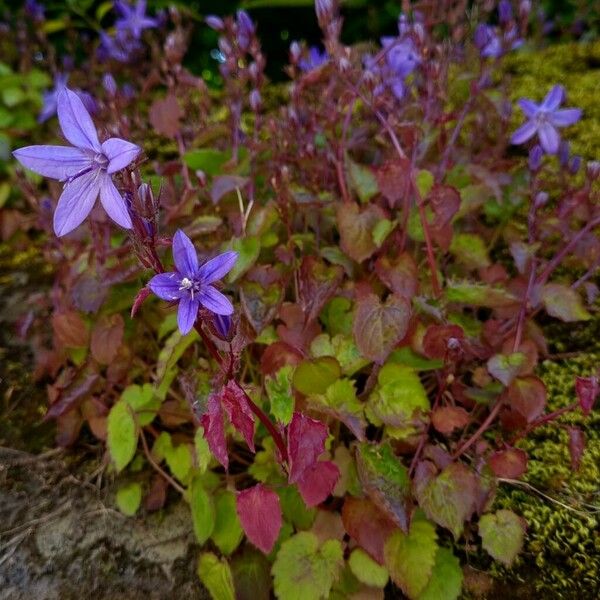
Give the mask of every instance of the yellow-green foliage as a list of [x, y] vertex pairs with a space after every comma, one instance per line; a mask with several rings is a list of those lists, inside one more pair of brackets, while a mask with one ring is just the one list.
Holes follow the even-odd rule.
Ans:
[[[511, 508], [529, 522], [525, 550], [511, 571], [498, 569], [497, 574], [503, 579], [524, 580], [546, 598], [570, 599], [577, 598], [581, 600], [597, 598], [600, 593], [600, 460], [600, 412], [597, 408], [588, 418], [578, 411], [562, 416], [558, 422], [538, 429], [519, 445], [529, 453], [530, 460], [525, 481], [563, 505], [548, 500], [530, 490], [503, 486], [497, 502], [498, 507]], [[549, 411], [566, 406], [576, 400], [574, 384], [576, 375], [590, 375], [600, 367], [600, 352], [591, 352], [565, 361], [545, 361], [538, 371], [548, 388]], [[578, 425], [586, 434], [586, 448], [580, 469], [574, 473], [571, 467], [568, 446], [568, 432], [560, 425]], [[598, 350], [598, 338], [589, 335], [591, 349]]]
[[[600, 139], [600, 76], [598, 70], [600, 63], [600, 40], [592, 43], [578, 43], [554, 45], [541, 52], [529, 52], [525, 49], [510, 53], [504, 60], [504, 72], [512, 76], [512, 81], [509, 87], [512, 101], [524, 97], [540, 101], [552, 86], [559, 83], [565, 86], [568, 98], [567, 106], [580, 108], [584, 111], [582, 120], [568, 129], [567, 137], [571, 143], [573, 153], [582, 155], [585, 159], [594, 160], [599, 159]], [[517, 108], [515, 114], [515, 124], [524, 116]]]

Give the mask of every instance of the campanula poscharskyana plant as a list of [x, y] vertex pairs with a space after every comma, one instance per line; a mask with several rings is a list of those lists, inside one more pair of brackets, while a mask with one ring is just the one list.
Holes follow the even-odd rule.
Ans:
[[76, 93], [66, 88], [59, 94], [57, 108], [59, 121], [63, 135], [73, 146], [38, 145], [21, 148], [12, 153], [22, 165], [43, 176], [66, 182], [54, 214], [54, 230], [57, 236], [64, 236], [80, 225], [91, 211], [98, 196], [105, 210], [112, 220], [126, 228], [132, 228], [132, 223], [123, 199], [112, 180], [112, 175], [128, 166], [137, 157], [141, 150], [139, 146], [119, 138], [111, 138], [101, 143], [90, 115]]

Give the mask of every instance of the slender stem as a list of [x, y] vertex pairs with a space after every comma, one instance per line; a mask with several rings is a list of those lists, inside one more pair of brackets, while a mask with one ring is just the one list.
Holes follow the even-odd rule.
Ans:
[[528, 284], [520, 311], [518, 317], [513, 349], [513, 353], [517, 352], [522, 340], [522, 333], [526, 315], [527, 313], [527, 306], [529, 298], [535, 282], [536, 270], [536, 261], [534, 256], [530, 268], [530, 274]]
[[488, 416], [478, 429], [454, 454], [452, 458], [455, 460], [458, 458], [478, 440], [489, 427], [497, 416], [503, 404], [502, 400], [498, 400]]
[[171, 477], [156, 463], [152, 457], [146, 440], [142, 429], [140, 429], [140, 435], [145, 454], [147, 459], [153, 468], [170, 484], [178, 491], [182, 494], [185, 494], [185, 489], [181, 486]]

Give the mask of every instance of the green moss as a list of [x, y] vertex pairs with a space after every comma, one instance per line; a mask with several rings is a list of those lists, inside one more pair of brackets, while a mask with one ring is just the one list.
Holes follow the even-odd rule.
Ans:
[[[600, 40], [592, 43], [575, 43], [555, 45], [541, 52], [529, 52], [523, 50], [509, 54], [505, 59], [505, 72], [511, 75], [513, 79], [510, 88], [512, 101], [525, 97], [540, 101], [553, 85], [559, 83], [565, 86], [568, 96], [568, 106], [582, 108], [583, 116], [580, 122], [568, 128], [566, 136], [571, 143], [573, 153], [582, 155], [585, 159], [594, 160], [598, 158], [600, 147], [600, 104], [598, 100], [600, 93]], [[515, 124], [522, 119], [522, 115], [518, 109], [515, 113]]]

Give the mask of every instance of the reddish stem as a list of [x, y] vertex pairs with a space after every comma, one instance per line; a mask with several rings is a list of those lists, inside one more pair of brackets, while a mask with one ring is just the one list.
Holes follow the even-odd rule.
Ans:
[[497, 416], [503, 404], [502, 400], [498, 400], [488, 416], [478, 429], [454, 454], [452, 458], [455, 460], [461, 456], [467, 450], [482, 436], [492, 423]]

